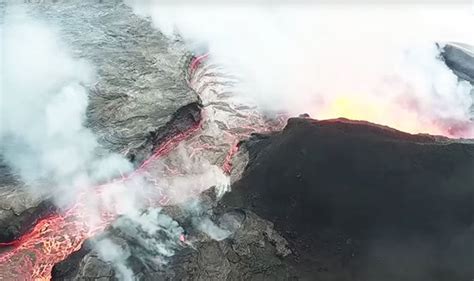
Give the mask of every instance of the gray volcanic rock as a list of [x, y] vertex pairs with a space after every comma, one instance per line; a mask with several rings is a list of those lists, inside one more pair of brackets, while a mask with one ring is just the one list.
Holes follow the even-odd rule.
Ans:
[[[104, 262], [95, 249], [91, 249], [90, 245], [105, 237], [126, 248], [131, 255], [126, 259], [125, 264], [133, 273], [137, 280], [278, 280], [288, 280], [291, 276], [291, 269], [283, 262], [283, 258], [291, 254], [287, 241], [275, 231], [271, 222], [264, 220], [251, 212], [239, 209], [225, 210], [222, 215], [212, 217], [219, 226], [232, 232], [227, 239], [220, 241], [214, 240], [193, 227], [192, 222], [186, 221], [187, 217], [180, 208], [168, 207], [163, 211], [181, 223], [187, 231], [187, 242], [177, 244], [176, 253], [173, 257], [166, 259], [167, 263], [162, 264], [147, 260], [147, 255], [153, 253], [148, 249], [136, 243], [139, 235], [129, 235], [126, 228], [114, 226], [105, 233], [88, 241], [79, 251], [54, 267], [53, 272], [53, 280], [81, 280], [100, 277], [109, 276], [109, 280], [116, 280], [116, 265], [112, 262]], [[201, 195], [201, 203], [210, 209], [217, 208], [215, 198], [211, 194], [215, 191], [210, 190]]]
[[87, 114], [88, 125], [98, 136], [100, 141], [106, 149], [123, 153], [136, 162], [141, 162], [151, 151], [154, 144], [149, 141], [150, 133], [156, 132], [165, 126], [180, 107], [199, 102], [198, 95], [187, 86], [187, 67], [190, 55], [181, 41], [171, 41], [151, 26], [150, 21], [136, 16], [129, 7], [121, 1], [111, 0], [89, 0], [83, 1], [77, 0], [65, 2], [61, 1], [32, 5], [31, 13], [40, 19], [60, 28], [60, 34], [77, 57], [85, 59], [93, 65], [97, 72], [97, 81], [90, 89], [90, 102]]
[[[97, 75], [96, 84], [88, 85], [89, 93], [89, 104], [87, 112], [87, 125], [97, 136], [103, 150], [121, 153], [135, 164], [139, 164], [151, 154], [155, 146], [164, 141], [171, 135], [181, 132], [194, 125], [200, 119], [200, 101], [197, 95], [187, 84], [187, 65], [191, 56], [181, 41], [171, 41], [151, 26], [150, 21], [136, 16], [129, 7], [121, 1], [109, 0], [102, 1], [90, 0], [76, 0], [74, 1], [42, 1], [25, 4], [27, 11], [33, 18], [43, 21], [58, 29], [61, 37], [76, 57], [87, 60], [95, 68]], [[2, 164], [0, 182], [0, 222], [2, 226], [1, 241], [17, 238], [27, 221], [32, 221], [49, 209], [48, 204], [43, 202], [46, 198], [34, 198], [28, 193], [19, 179], [12, 180], [10, 170]], [[5, 10], [5, 4], [2, 0], [0, 13]], [[10, 5], [22, 4], [11, 0]]]
[[54, 210], [53, 205], [47, 201], [43, 201], [42, 198], [34, 197], [29, 193], [27, 188], [13, 173], [9, 167], [4, 164], [0, 157], [0, 223], [1, 227], [0, 236], [0, 241], [11, 241], [17, 239], [19, 235], [34, 225], [36, 221], [45, 215]]
[[444, 59], [447, 66], [452, 69], [459, 78], [466, 80], [474, 84], [474, 47], [466, 44], [458, 43], [450, 43], [443, 47], [442, 55]]
[[[460, 43], [450, 43], [445, 45], [442, 49], [441, 55], [445, 62], [448, 67], [457, 75], [459, 79], [465, 80], [469, 82], [474, 85], [474, 47], [466, 44]], [[470, 120], [474, 120], [474, 107], [471, 107], [471, 115], [473, 116]], [[474, 98], [474, 88], [471, 92], [471, 96]]]
[[173, 259], [172, 267], [167, 270], [175, 270], [172, 280], [288, 280], [291, 274], [287, 265], [280, 259], [292, 252], [287, 247], [287, 243], [273, 228], [273, 224], [267, 221], [262, 219], [251, 212], [240, 210], [233, 210], [226, 215], [239, 215], [244, 217], [242, 224], [230, 238], [222, 241], [199, 241], [195, 243], [196, 250], [189, 249], [185, 249], [177, 254]]

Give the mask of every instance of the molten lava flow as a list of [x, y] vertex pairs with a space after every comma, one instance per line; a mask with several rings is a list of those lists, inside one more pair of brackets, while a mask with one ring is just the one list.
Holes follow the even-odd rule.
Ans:
[[[183, 191], [175, 190], [172, 179], [178, 180], [205, 164], [219, 165], [225, 173], [230, 174], [232, 156], [238, 151], [237, 144], [239, 140], [254, 132], [265, 132], [272, 128], [277, 129], [283, 127], [283, 121], [275, 122], [259, 114], [255, 107], [251, 107], [241, 102], [234, 96], [229, 94], [233, 81], [220, 74], [215, 66], [201, 63], [208, 55], [203, 55], [192, 60], [189, 67], [189, 84], [201, 97], [204, 107], [201, 122], [185, 132], [174, 136], [164, 143], [134, 172], [111, 183], [98, 186], [94, 188], [98, 198], [119, 183], [126, 183], [139, 175], [156, 189], [147, 205], [162, 205], [178, 203], [209, 186], [198, 186], [197, 188]], [[31, 231], [16, 241], [2, 244], [8, 248], [0, 256], [0, 280], [50, 280], [53, 266], [78, 250], [86, 239], [102, 231], [118, 216], [114, 208], [104, 208], [99, 215], [90, 216], [89, 205], [90, 196], [84, 191], [77, 200], [75, 205], [65, 212], [53, 214], [40, 220]], [[184, 243], [186, 236], [182, 235], [176, 239]], [[183, 153], [187, 163], [183, 164]], [[162, 187], [168, 185], [168, 189]]]
[[[199, 133], [192, 136], [181, 143], [178, 148], [172, 151], [161, 161], [154, 161], [150, 166], [145, 175], [148, 180], [155, 182], [157, 186], [169, 186], [161, 190], [166, 199], [166, 204], [176, 204], [182, 202], [209, 187], [208, 185], [199, 183], [203, 178], [210, 177], [214, 178], [212, 185], [216, 186], [220, 192], [228, 185], [228, 177], [222, 177], [222, 171], [226, 174], [230, 174], [232, 166], [232, 157], [237, 151], [239, 141], [248, 137], [251, 133], [268, 131], [281, 129], [284, 124], [284, 120], [268, 118], [261, 114], [257, 107], [250, 104], [246, 101], [241, 100], [239, 96], [232, 94], [236, 80], [221, 73], [219, 67], [208, 60], [206, 64], [202, 64], [202, 60], [207, 59], [209, 55], [202, 55], [191, 62], [189, 72], [189, 84], [199, 93], [203, 105], [202, 122]], [[188, 184], [182, 185], [186, 179], [199, 184]], [[203, 166], [206, 171], [204, 175], [200, 172]], [[219, 171], [214, 170], [216, 166], [220, 167]], [[193, 174], [202, 176], [192, 178]]]
[[[88, 206], [87, 201], [89, 197], [82, 194], [75, 205], [66, 212], [62, 213], [54, 214], [39, 221], [32, 230], [13, 243], [7, 243], [15, 248], [0, 256], [0, 280], [50, 280], [52, 267], [58, 262], [63, 260], [73, 252], [78, 250], [86, 239], [102, 231], [116, 218], [116, 214], [107, 211], [100, 214], [100, 221], [96, 223], [91, 223], [91, 218], [87, 217], [88, 211]], [[174, 136], [158, 148], [151, 158], [142, 165], [132, 176], [142, 172], [152, 160], [163, 156], [173, 149], [177, 144], [190, 136], [199, 128], [198, 124], [182, 134]], [[97, 187], [97, 192], [101, 192], [101, 189], [107, 188], [107, 185], [102, 185]], [[129, 178], [124, 178], [119, 181], [125, 181]]]

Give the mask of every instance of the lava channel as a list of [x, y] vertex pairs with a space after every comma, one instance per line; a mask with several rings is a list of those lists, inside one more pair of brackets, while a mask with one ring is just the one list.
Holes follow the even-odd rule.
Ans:
[[[112, 183], [94, 187], [96, 194], [104, 193], [118, 182], [127, 183], [138, 175], [156, 188], [156, 196], [146, 203], [154, 206], [178, 203], [210, 186], [197, 186], [188, 190], [173, 190], [173, 181], [162, 182], [162, 179], [173, 179], [187, 176], [203, 164], [216, 166], [226, 173], [230, 174], [232, 157], [238, 151], [237, 142], [253, 133], [282, 129], [285, 120], [267, 118], [259, 113], [256, 106], [250, 106], [232, 94], [232, 87], [236, 81], [220, 72], [218, 67], [210, 63], [202, 63], [207, 59], [208, 55], [193, 58], [189, 66], [189, 86], [200, 95], [203, 105], [202, 119], [187, 131], [173, 136], [159, 146], [150, 158], [145, 161], [135, 172]], [[32, 230], [13, 242], [8, 244], [8, 248], [0, 256], [0, 280], [50, 280], [52, 267], [80, 248], [85, 240], [103, 231], [118, 216], [114, 210], [106, 209], [101, 212], [99, 222], [92, 223], [87, 211], [89, 197], [85, 193], [79, 195], [75, 204], [67, 211], [56, 213], [39, 220]], [[183, 165], [183, 154], [188, 164]]]

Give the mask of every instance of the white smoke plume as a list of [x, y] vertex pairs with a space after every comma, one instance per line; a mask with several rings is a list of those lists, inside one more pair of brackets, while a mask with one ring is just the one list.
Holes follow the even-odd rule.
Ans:
[[206, 217], [198, 221], [197, 223], [198, 229], [213, 239], [219, 241], [223, 240], [230, 236], [232, 232], [226, 229], [224, 229], [216, 225], [210, 218]]
[[179, 236], [184, 233], [184, 229], [174, 220], [170, 217], [162, 213], [160, 208], [155, 208], [129, 216], [118, 219], [113, 225], [123, 231], [125, 231], [128, 236], [134, 239], [134, 242], [138, 244], [156, 259], [164, 259], [159, 262], [164, 263], [166, 262], [165, 258], [170, 257], [174, 255]]
[[59, 205], [67, 203], [76, 196], [80, 189], [131, 170], [131, 165], [127, 160], [116, 154], [98, 155], [99, 144], [91, 131], [83, 126], [88, 100], [87, 86], [93, 81], [95, 75], [92, 66], [85, 61], [74, 58], [65, 45], [61, 41], [58, 32], [46, 24], [28, 17], [24, 11], [19, 8], [12, 8], [7, 14], [2, 30], [2, 49], [1, 81], [2, 87], [0, 136], [2, 144], [2, 154], [7, 163], [18, 172], [34, 193], [41, 196], [52, 195]]
[[[115, 153], [104, 153], [91, 130], [83, 126], [88, 102], [88, 88], [94, 81], [95, 75], [93, 66], [81, 59], [74, 58], [69, 49], [61, 40], [59, 31], [39, 20], [34, 20], [27, 16], [24, 10], [17, 8], [9, 12], [0, 31], [4, 34], [2, 44], [3, 59], [1, 71], [2, 92], [1, 109], [2, 118], [0, 134], [2, 145], [2, 156], [21, 176], [24, 181], [31, 186], [34, 192], [53, 195], [57, 198], [74, 198], [78, 190], [92, 186], [98, 182], [103, 182], [131, 171], [132, 166], [122, 155]], [[154, 164], [160, 186], [173, 192], [177, 200], [185, 201], [191, 190], [197, 194], [212, 186], [227, 188], [228, 179], [219, 168], [205, 159], [191, 159], [182, 146], [174, 158], [175, 165], [181, 165], [184, 174], [173, 177], [166, 176], [164, 163], [156, 160]], [[137, 208], [137, 202], [143, 201], [147, 183], [138, 175], [131, 180], [118, 182], [101, 193], [104, 201], [115, 202], [118, 214], [124, 214]]]
[[94, 242], [95, 249], [96, 249], [101, 259], [112, 264], [114, 269], [116, 278], [120, 280], [128, 281], [135, 280], [133, 272], [129, 267], [127, 263], [127, 258], [131, 256], [129, 249], [120, 246], [115, 243], [109, 239], [105, 238]]
[[[474, 137], [471, 108], [473, 104], [472, 85], [460, 81], [438, 58], [439, 52], [434, 43], [455, 42], [474, 43], [474, 17], [469, 3], [443, 4], [404, 4], [368, 3], [359, 5], [347, 3], [317, 5], [303, 0], [294, 4], [283, 1], [258, 1], [253, 4], [248, 1], [206, 1], [202, 4], [197, 1], [168, 1], [126, 0], [138, 14], [151, 17], [156, 27], [169, 36], [179, 33], [197, 50], [206, 45], [213, 61], [225, 67], [227, 71], [239, 77], [241, 81], [235, 91], [254, 99], [264, 110], [283, 111], [293, 114], [306, 112], [316, 119], [344, 117], [367, 120], [411, 132], [439, 133], [462, 137]], [[452, 130], [459, 124], [463, 125], [461, 130]]]
[[[175, 254], [179, 242], [178, 238], [185, 231], [182, 227], [170, 217], [162, 213], [160, 208], [155, 209], [148, 209], [142, 212], [137, 210], [117, 219], [113, 224], [114, 231], [119, 233], [119, 238], [112, 239], [107, 237], [100, 237], [92, 242], [101, 259], [108, 262], [112, 265], [118, 280], [137, 280], [134, 273], [131, 265], [129, 259], [132, 255], [146, 265], [151, 263], [154, 266], [161, 266], [167, 263], [167, 259]], [[128, 245], [126, 241], [132, 241], [133, 246]]]
[[[215, 187], [215, 191], [219, 198], [227, 191], [230, 185], [230, 180], [228, 176], [224, 174], [221, 168], [210, 163], [209, 160], [202, 157], [191, 157], [190, 152], [180, 143], [175, 150], [174, 158], [168, 159], [176, 166], [180, 166], [180, 174], [175, 176], [170, 177], [165, 175], [157, 176], [155, 181], [157, 185], [163, 188], [166, 195], [172, 204], [178, 204], [183, 203], [196, 197], [197, 195], [210, 187]], [[156, 161], [153, 168], [162, 171], [166, 171], [167, 162], [162, 161]]]

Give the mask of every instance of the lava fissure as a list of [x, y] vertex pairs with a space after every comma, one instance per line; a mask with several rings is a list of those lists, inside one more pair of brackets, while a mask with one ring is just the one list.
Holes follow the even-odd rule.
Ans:
[[[16, 280], [19, 278], [23, 278], [27, 280], [49, 280], [51, 277], [51, 270], [54, 265], [68, 256], [75, 251], [79, 250], [85, 240], [97, 233], [103, 231], [108, 223], [115, 219], [115, 215], [105, 214], [101, 214], [103, 221], [99, 226], [91, 228], [81, 216], [81, 207], [85, 207], [80, 200], [70, 209], [62, 213], [54, 213], [39, 220], [33, 228], [16, 240], [0, 244], [0, 246], [9, 247], [14, 247], [0, 255], [0, 280]], [[153, 140], [155, 144], [161, 142], [150, 158], [144, 161], [136, 171], [119, 179], [112, 182], [112, 184], [117, 182], [126, 181], [135, 175], [140, 173], [148, 166], [150, 162], [170, 152], [174, 147], [197, 131], [201, 124], [201, 119], [193, 115], [192, 118], [195, 124], [186, 130], [182, 130], [182, 128], [173, 127], [175, 135], [166, 139], [163, 134]], [[111, 183], [96, 186], [95, 190], [99, 190], [104, 188]], [[199, 61], [193, 60], [195, 66], [199, 65]]]
[[[88, 207], [79, 199], [78, 203], [73, 207], [62, 214], [57, 213], [42, 219], [38, 222], [32, 230], [11, 244], [14, 248], [0, 256], [0, 273], [2, 274], [10, 274], [10, 276], [2, 276], [7, 280], [14, 280], [19, 277], [26, 278], [31, 277], [31, 280], [49, 280], [51, 276], [51, 270], [54, 265], [68, 256], [73, 252], [79, 250], [84, 240], [104, 230], [107, 225], [116, 218], [115, 214], [105, 213], [101, 214], [102, 219], [101, 224], [93, 227], [87, 224], [87, 219], [80, 216], [87, 212], [83, 209]], [[181, 141], [194, 133], [199, 126], [197, 125], [189, 130], [170, 139], [157, 149], [151, 158], [156, 159], [168, 153]], [[146, 167], [148, 162], [146, 162], [137, 170], [136, 174]], [[14, 268], [8, 265], [14, 262], [20, 266]], [[119, 180], [120, 181], [126, 180], [134, 174]], [[10, 270], [1, 268], [4, 266], [11, 268]], [[103, 185], [95, 188], [104, 188], [107, 186]]]
[[[141, 165], [135, 171], [120, 178], [104, 184], [99, 185], [94, 188], [98, 190], [112, 184], [125, 181], [138, 174], [143, 170], [144, 170], [149, 162], [166, 154], [174, 148], [179, 143], [184, 139], [195, 133], [198, 130], [201, 123], [200, 112], [200, 105], [196, 104], [190, 104], [178, 110], [180, 111], [185, 111], [189, 116], [180, 118], [180, 112], [175, 113], [174, 116], [169, 123], [165, 126], [171, 129], [164, 131], [155, 132], [153, 136], [154, 151], [150, 157], [141, 163]], [[20, 237], [15, 237], [11, 239], [3, 239], [7, 242], [0, 242], [0, 247], [15, 247], [20, 245], [26, 239], [31, 236], [34, 231], [33, 225], [41, 224], [41, 220], [48, 220], [55, 216], [59, 216], [58, 210], [54, 209], [52, 203], [44, 202], [41, 204], [47, 204], [51, 205], [50, 207], [40, 208], [36, 210], [37, 212], [32, 219], [31, 223], [26, 223]], [[190, 120], [192, 124], [185, 128], [181, 128], [175, 124], [183, 119], [190, 119], [183, 121], [189, 123]], [[199, 114], [193, 114], [192, 110], [199, 110]], [[40, 210], [45, 209], [44, 212]]]
[[[242, 101], [235, 95], [231, 95], [235, 79], [223, 75], [219, 77], [219, 67], [210, 63], [202, 63], [209, 57], [205, 54], [193, 58], [189, 63], [187, 78], [189, 87], [198, 93], [203, 105], [191, 104], [186, 107], [168, 123], [169, 128], [152, 134], [149, 141], [156, 145], [154, 153], [133, 172], [111, 182], [94, 187], [95, 192], [99, 197], [113, 188], [118, 183], [126, 183], [138, 175], [152, 187], [150, 196], [145, 203], [147, 206], [177, 204], [195, 196], [211, 186], [228, 185], [228, 179], [224, 179], [212, 168], [216, 166], [222, 175], [230, 174], [232, 167], [232, 158], [238, 150], [239, 142], [255, 132], [266, 132], [281, 129], [284, 123], [284, 118], [271, 119], [264, 116], [258, 112], [257, 108]], [[116, 204], [111, 204], [112, 208], [101, 210], [99, 223], [90, 224], [90, 219], [87, 215], [88, 198], [83, 191], [77, 200], [76, 204], [63, 213], [56, 213], [39, 221], [30, 232], [22, 236], [17, 242], [11, 243], [14, 247], [0, 255], [0, 279], [13, 280], [20, 278], [31, 280], [50, 280], [53, 266], [81, 248], [85, 240], [103, 231], [117, 216]], [[215, 182], [202, 185], [199, 180], [192, 186], [180, 186], [180, 178], [189, 176], [198, 179], [201, 173], [208, 173]], [[184, 237], [176, 237], [176, 239], [182, 241]], [[174, 186], [174, 178], [179, 186]]]

